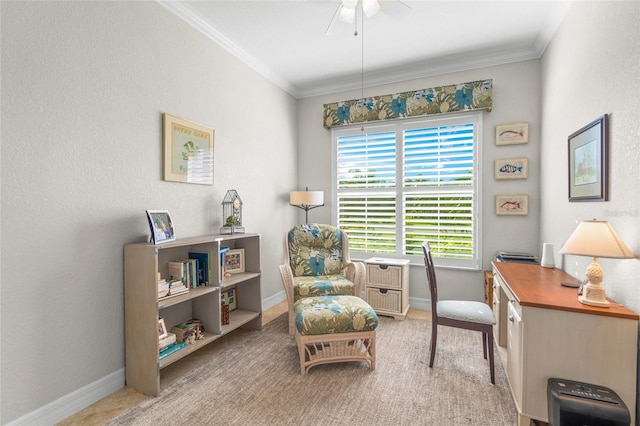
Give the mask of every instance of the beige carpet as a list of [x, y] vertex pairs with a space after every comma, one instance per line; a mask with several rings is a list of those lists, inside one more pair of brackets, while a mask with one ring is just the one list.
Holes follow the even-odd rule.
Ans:
[[444, 327], [439, 328], [439, 340], [434, 369], [428, 368], [429, 321], [408, 318], [404, 322], [381, 316], [377, 334], [377, 370], [370, 370], [362, 363], [328, 364], [312, 368], [307, 376], [300, 375], [298, 357], [293, 336], [287, 334], [286, 314], [265, 325], [262, 332], [246, 332], [230, 346], [170, 385], [156, 398], [149, 398], [108, 424], [115, 425], [298, 425], [513, 425], [517, 423], [516, 410], [510, 395], [503, 368], [496, 357], [496, 385], [490, 385], [488, 363], [482, 358], [481, 333]]

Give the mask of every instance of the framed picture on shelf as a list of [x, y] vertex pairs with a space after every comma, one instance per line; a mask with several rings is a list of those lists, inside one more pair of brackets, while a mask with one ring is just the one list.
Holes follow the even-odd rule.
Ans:
[[157, 244], [175, 240], [175, 233], [173, 224], [169, 212], [165, 210], [146, 210], [149, 225], [151, 233], [151, 237], [150, 241], [154, 244]]
[[221, 304], [229, 306], [229, 312], [238, 309], [237, 298], [238, 294], [237, 293], [237, 287], [232, 288], [228, 289], [221, 292]]
[[496, 215], [528, 215], [529, 203], [529, 199], [528, 195], [498, 195], [496, 198]]
[[227, 251], [224, 255], [224, 268], [225, 274], [234, 274], [241, 273], [245, 272], [244, 249], [234, 249]]
[[511, 159], [500, 159], [495, 161], [495, 167], [494, 176], [496, 180], [509, 179], [524, 179], [528, 177], [528, 158], [513, 158]]
[[526, 122], [521, 122], [517, 123], [513, 123], [500, 125], [496, 126], [496, 145], [503, 145], [524, 144], [528, 143], [529, 124]]
[[163, 318], [160, 318], [158, 321], [158, 338], [160, 339], [164, 338], [168, 336], [168, 333], [165, 322]]
[[608, 136], [607, 127], [607, 114], [605, 114], [575, 132], [568, 137], [568, 197], [570, 202], [577, 201], [608, 201], [607, 175]]
[[213, 185], [214, 143], [214, 129], [210, 128], [163, 113], [163, 147], [164, 155], [163, 180], [168, 181], [183, 182], [187, 183]]

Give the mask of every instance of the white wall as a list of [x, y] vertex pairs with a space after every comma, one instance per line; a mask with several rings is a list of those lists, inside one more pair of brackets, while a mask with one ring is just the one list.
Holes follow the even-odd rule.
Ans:
[[[148, 239], [145, 209], [169, 209], [179, 237], [216, 233], [221, 225], [221, 201], [227, 189], [236, 188], [244, 202], [244, 224], [248, 231], [262, 234], [263, 298], [270, 298], [283, 290], [276, 266], [282, 262], [282, 236], [298, 216], [285, 200], [296, 179], [297, 101], [226, 52], [155, 2], [1, 2], [2, 202], [1, 421], [2, 425], [124, 368], [123, 245]], [[203, 186], [162, 181], [161, 113], [165, 112], [215, 128], [215, 185]]]
[[[608, 220], [632, 251], [640, 255], [640, 148], [640, 25], [640, 2], [575, 2], [542, 59], [542, 141], [541, 160], [545, 172], [541, 177], [541, 241], [553, 243], [558, 251], [580, 221], [593, 218]], [[606, 112], [609, 116], [609, 202], [568, 202], [567, 187], [567, 136]], [[604, 285], [608, 295], [635, 312], [640, 312], [640, 260], [599, 259], [605, 274]], [[566, 256], [563, 269], [581, 279], [590, 260], [584, 257]], [[556, 253], [556, 264], [562, 264], [562, 256]]]
[[[497, 251], [504, 250], [531, 252], [540, 255], [541, 248], [538, 243], [540, 164], [539, 160], [540, 138], [540, 76], [538, 59], [522, 62], [461, 72], [365, 89], [364, 96], [380, 95], [491, 78], [493, 82], [493, 110], [483, 114], [482, 178], [483, 182], [482, 208], [483, 268], [490, 269], [490, 264]], [[322, 127], [323, 103], [360, 98], [360, 90], [302, 99], [299, 103], [299, 186], [325, 191], [325, 206], [310, 212], [309, 221], [326, 222], [331, 221], [331, 133]], [[482, 272], [438, 269], [439, 290], [442, 298], [465, 298], [484, 301]], [[530, 122], [530, 143], [522, 145], [495, 146], [495, 125], [521, 121]], [[525, 180], [494, 180], [494, 161], [499, 158], [529, 157], [529, 177]], [[530, 198], [529, 216], [495, 216], [495, 196], [501, 194], [528, 194]], [[428, 295], [424, 265], [413, 265], [411, 269], [410, 294], [412, 306], [427, 308]]]

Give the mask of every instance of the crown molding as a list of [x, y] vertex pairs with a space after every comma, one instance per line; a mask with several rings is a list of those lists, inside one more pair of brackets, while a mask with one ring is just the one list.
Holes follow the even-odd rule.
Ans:
[[[565, 6], [550, 13], [533, 46], [512, 45], [503, 47], [499, 50], [495, 48], [485, 51], [478, 51], [474, 56], [468, 53], [424, 60], [371, 72], [364, 75], [365, 88], [456, 72], [541, 58], [574, 0], [560, 2]], [[207, 22], [183, 2], [175, 0], [155, 0], [161, 5], [212, 40], [238, 59], [295, 98], [299, 99], [358, 89], [362, 89], [362, 76], [360, 72], [349, 75], [322, 79], [305, 83], [303, 87], [299, 87], [285, 79], [268, 66], [257, 60], [225, 35]]]
[[238, 59], [288, 93], [297, 98], [299, 97], [298, 89], [289, 82], [282, 78], [269, 67], [257, 60], [241, 48], [224, 34], [204, 20], [195, 12], [183, 2], [172, 0], [155, 0], [161, 5], [223, 48]]

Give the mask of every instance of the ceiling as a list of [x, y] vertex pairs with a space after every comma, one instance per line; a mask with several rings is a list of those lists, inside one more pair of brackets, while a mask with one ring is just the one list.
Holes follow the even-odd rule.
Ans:
[[452, 0], [442, 1], [381, 0], [381, 12], [371, 18], [356, 19], [359, 36], [354, 36], [354, 24], [346, 24], [333, 19], [341, 0], [190, 1], [158, 0], [161, 4], [295, 97], [301, 98], [481, 67], [537, 58], [541, 56], [570, 6], [571, 1], [523, 1], [519, 0], [487, 1], [480, 0], [462, 1]]

